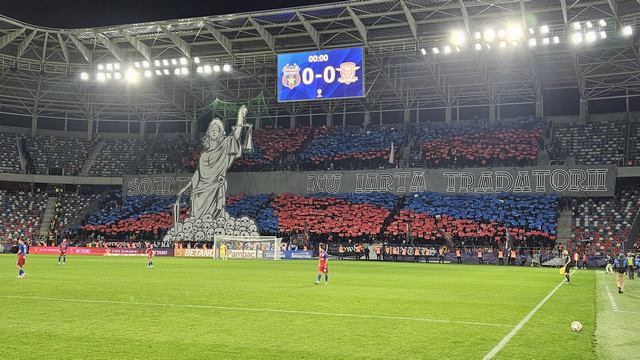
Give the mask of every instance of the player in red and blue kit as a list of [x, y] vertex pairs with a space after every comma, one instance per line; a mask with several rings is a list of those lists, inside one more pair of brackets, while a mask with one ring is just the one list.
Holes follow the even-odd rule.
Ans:
[[66, 238], [60, 243], [59, 247], [59, 251], [58, 264], [59, 266], [61, 262], [61, 258], [63, 261], [63, 265], [66, 265], [66, 255], [68, 247], [68, 244]]
[[148, 261], [147, 268], [149, 269], [153, 268], [153, 248], [151, 244], [152, 243], [147, 242], [146, 245], [146, 250]]
[[18, 276], [17, 278], [21, 279], [25, 279], [26, 274], [23, 268], [25, 264], [26, 261], [27, 247], [23, 240], [19, 240], [19, 246], [18, 250], [17, 259]]
[[317, 285], [321, 282], [320, 281], [323, 273], [325, 277], [325, 285], [328, 285], [328, 254], [324, 247], [321, 246], [320, 249], [319, 256], [318, 271], [317, 280], [313, 283]]

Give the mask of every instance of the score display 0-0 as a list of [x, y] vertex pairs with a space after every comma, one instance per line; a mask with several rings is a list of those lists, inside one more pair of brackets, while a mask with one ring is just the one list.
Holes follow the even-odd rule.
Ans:
[[278, 81], [278, 102], [312, 100], [319, 100], [340, 98], [359, 97], [364, 96], [364, 81], [363, 52], [362, 48], [339, 49], [296, 53], [278, 54]]

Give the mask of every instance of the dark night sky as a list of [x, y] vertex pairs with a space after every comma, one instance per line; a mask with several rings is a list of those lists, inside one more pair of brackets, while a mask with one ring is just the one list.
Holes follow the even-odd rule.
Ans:
[[183, 18], [212, 15], [229, 14], [333, 2], [336, 1], [308, 0], [297, 0], [293, 1], [279, 0], [235, 0], [185, 1], [159, 0], [152, 1], [146, 0], [84, 0], [36, 1], [30, 0], [10, 1], [6, 0], [0, 6], [0, 14], [34, 25], [46, 27], [61, 28], [77, 28], [94, 27]]

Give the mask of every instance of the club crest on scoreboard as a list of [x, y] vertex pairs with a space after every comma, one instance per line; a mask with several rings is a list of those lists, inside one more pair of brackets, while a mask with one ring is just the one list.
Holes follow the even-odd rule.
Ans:
[[343, 84], [348, 85], [357, 81], [358, 81], [358, 77], [356, 75], [356, 70], [361, 69], [353, 62], [345, 62], [340, 64], [339, 68], [335, 69], [340, 73], [340, 77], [338, 78], [338, 82]]
[[282, 72], [283, 70], [283, 76], [281, 80], [282, 81], [282, 85], [292, 90], [296, 87], [301, 84], [300, 67], [296, 64], [292, 65], [288, 64], [283, 67]]

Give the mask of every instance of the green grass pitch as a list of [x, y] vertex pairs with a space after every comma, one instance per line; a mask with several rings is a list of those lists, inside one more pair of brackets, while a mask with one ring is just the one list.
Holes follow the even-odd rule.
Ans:
[[[482, 359], [563, 280], [557, 269], [465, 265], [330, 261], [330, 285], [313, 285], [317, 268], [317, 261], [219, 261], [189, 258], [155, 258], [155, 269], [147, 270], [144, 257], [70, 257], [67, 266], [58, 266], [55, 257], [30, 255], [26, 265], [27, 280], [16, 280], [15, 256], [1, 255], [0, 260], [0, 308], [2, 312], [0, 324], [0, 359], [294, 359]], [[631, 317], [640, 318], [638, 302], [633, 300], [633, 284], [629, 284], [624, 300], [614, 292], [619, 311], [613, 312], [604, 284], [615, 290], [615, 278], [590, 270], [574, 272], [572, 285], [560, 287], [498, 352], [495, 359], [600, 359], [611, 353], [616, 339], [616, 326], [596, 326], [596, 319], [608, 323]], [[576, 319], [584, 325], [582, 332], [571, 332], [570, 325]]]

